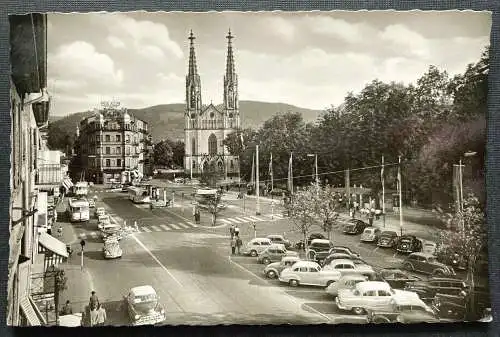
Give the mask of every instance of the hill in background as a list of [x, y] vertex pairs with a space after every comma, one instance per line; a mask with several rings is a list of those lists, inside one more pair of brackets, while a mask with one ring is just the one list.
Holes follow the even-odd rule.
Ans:
[[[184, 140], [184, 113], [185, 105], [180, 103], [172, 104], [157, 105], [140, 109], [128, 109], [134, 116], [147, 122], [149, 126], [154, 142], [167, 138], [178, 140]], [[241, 124], [242, 128], [258, 128], [267, 120], [277, 113], [288, 112], [301, 112], [305, 122], [313, 122], [324, 112], [321, 110], [315, 110], [297, 107], [292, 105], [281, 103], [272, 103], [253, 101], [240, 101], [240, 106]], [[55, 132], [65, 132], [72, 140], [77, 126], [82, 119], [92, 115], [92, 112], [79, 112], [70, 114], [64, 117], [55, 116], [51, 118], [51, 130], [55, 130]], [[60, 138], [66, 135], [59, 135]]]

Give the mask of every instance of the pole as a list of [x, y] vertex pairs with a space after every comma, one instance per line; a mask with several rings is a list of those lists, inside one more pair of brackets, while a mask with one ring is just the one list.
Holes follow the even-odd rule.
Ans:
[[256, 191], [256, 214], [257, 216], [261, 214], [260, 211], [260, 191], [259, 172], [259, 147], [260, 146], [256, 145]]
[[385, 211], [385, 188], [384, 169], [384, 156], [382, 156], [382, 173], [381, 177], [382, 187], [382, 206], [383, 224], [384, 229], [386, 224]]
[[403, 214], [402, 195], [402, 186], [401, 167], [401, 156], [398, 156], [398, 161], [399, 165], [398, 170], [399, 190], [399, 214], [400, 226], [401, 236], [403, 233]]
[[319, 188], [319, 182], [318, 171], [318, 167], [317, 154], [315, 154], [315, 173], [316, 183], [318, 186]]
[[239, 154], [238, 157], [238, 192], [240, 192], [241, 186], [241, 167], [240, 169], [241, 163], [241, 159]]
[[84, 249], [82, 245], [81, 250], [81, 270], [83, 270], [84, 266]]
[[464, 211], [463, 210], [463, 179], [462, 164], [462, 160], [460, 157], [459, 164], [459, 186], [460, 190], [459, 201], [460, 203], [459, 208], [460, 212]]
[[272, 221], [274, 218], [274, 203], [272, 200], [271, 205], [271, 213], [272, 211], [271, 216]]
[[345, 180], [346, 200], [347, 210], [350, 210], [350, 197], [351, 199], [350, 192], [350, 175], [349, 168], [347, 168], [345, 172]]
[[190, 179], [192, 184], [193, 174], [193, 168], [192, 161], [192, 157], [190, 157]]

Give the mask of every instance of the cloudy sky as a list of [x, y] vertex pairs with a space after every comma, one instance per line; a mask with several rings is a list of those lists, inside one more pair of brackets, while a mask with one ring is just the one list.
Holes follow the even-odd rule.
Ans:
[[140, 12], [124, 14], [49, 14], [48, 49], [49, 90], [53, 95], [53, 115], [62, 115], [94, 108], [103, 100], [115, 98], [131, 109], [166, 103], [183, 103], [185, 99], [185, 80], [188, 58], [188, 35], [191, 28], [196, 36], [196, 48], [198, 67], [202, 82], [202, 99], [204, 103], [222, 102], [222, 86], [227, 45], [226, 35], [229, 27], [236, 37], [233, 41], [239, 82], [240, 99], [287, 103], [306, 108], [321, 109], [342, 103], [347, 92], [361, 90], [365, 84], [376, 78], [383, 81], [412, 82], [421, 76], [431, 64], [454, 74], [463, 72], [467, 64], [476, 62], [489, 42], [492, 15], [488, 13], [458, 12], [379, 12], [229, 13], [150, 13]]

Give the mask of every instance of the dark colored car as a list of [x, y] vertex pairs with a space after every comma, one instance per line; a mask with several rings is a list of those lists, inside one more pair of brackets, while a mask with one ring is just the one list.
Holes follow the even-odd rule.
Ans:
[[486, 309], [491, 307], [488, 289], [479, 289], [474, 292], [475, 295], [474, 300], [475, 302], [473, 311], [468, 316], [467, 311], [467, 302], [470, 301], [465, 291], [462, 293], [457, 295], [441, 294], [436, 294], [432, 303], [432, 307], [440, 318], [449, 320], [458, 321], [471, 320], [475, 321], [481, 319]]
[[378, 247], [391, 248], [395, 248], [397, 245], [399, 241], [399, 237], [397, 232], [395, 231], [382, 231], [382, 232], [379, 237], [377, 244]]
[[343, 226], [343, 230], [342, 230], [344, 234], [350, 234], [357, 235], [363, 233], [364, 229], [371, 226], [370, 225], [361, 220], [357, 219], [349, 219]]
[[403, 235], [399, 240], [396, 250], [401, 253], [406, 253], [406, 254], [423, 251], [422, 250], [422, 241], [412, 235]]
[[[311, 234], [310, 234], [307, 240], [307, 245], [310, 246], [313, 239], [321, 239], [325, 240], [327, 239], [323, 234], [319, 233], [313, 233]], [[305, 249], [304, 242], [305, 241], [301, 240], [295, 244], [295, 248], [298, 249]]]
[[421, 273], [435, 276], [439, 277], [448, 276], [452, 276], [456, 274], [452, 267], [446, 265], [440, 262], [438, 262], [435, 256], [430, 254], [418, 252], [416, 253], [411, 253], [402, 263], [403, 268], [409, 271], [413, 271]]
[[399, 269], [394, 269], [386, 268], [388, 269], [383, 269], [378, 272], [378, 277], [383, 281], [387, 282], [392, 288], [397, 289], [404, 289], [407, 284], [410, 283], [421, 280], [422, 279], [415, 276], [410, 275]]
[[403, 305], [401, 306], [397, 306], [394, 311], [388, 312], [370, 312], [367, 319], [369, 323], [379, 324], [396, 323], [438, 323], [439, 319], [435, 313], [428, 309], [420, 306]]
[[330, 248], [331, 250], [332, 245], [330, 241], [326, 239], [315, 239], [311, 241], [311, 243], [308, 248], [309, 250], [309, 257], [310, 259], [315, 261], [319, 264], [321, 265], [323, 261], [329, 254]]
[[444, 277], [442, 278], [432, 278], [426, 281], [417, 281], [409, 283], [405, 286], [404, 290], [411, 291], [417, 293], [422, 300], [431, 302], [437, 294], [443, 294], [455, 296], [464, 296], [468, 290], [468, 286], [463, 280], [454, 278], [448, 278]]

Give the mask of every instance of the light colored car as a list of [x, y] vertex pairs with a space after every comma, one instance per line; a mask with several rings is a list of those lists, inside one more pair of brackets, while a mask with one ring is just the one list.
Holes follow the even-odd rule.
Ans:
[[265, 276], [272, 279], [279, 277], [279, 276], [284, 269], [292, 266], [301, 259], [297, 256], [285, 256], [278, 262], [274, 262], [267, 265], [266, 266], [263, 271]]
[[181, 184], [184, 183], [184, 179], [182, 178], [175, 178], [174, 180], [174, 184], [175, 183]]
[[306, 285], [328, 287], [330, 284], [339, 280], [341, 276], [340, 272], [335, 270], [323, 270], [318, 263], [311, 261], [299, 261], [289, 268], [285, 268], [281, 273], [279, 277], [280, 282], [287, 283], [291, 286]]
[[353, 289], [345, 289], [339, 290], [336, 300], [337, 307], [342, 310], [352, 311], [356, 314], [360, 315], [372, 310], [375, 311], [389, 311], [393, 303], [391, 300], [396, 297], [419, 298], [417, 294], [407, 291], [392, 289], [388, 283], [377, 281], [367, 281], [358, 283], [357, 283]]
[[340, 272], [342, 276], [347, 275], [362, 275], [370, 277], [374, 276], [375, 272], [371, 266], [364, 264], [355, 264], [352, 260], [348, 259], [334, 259], [327, 265], [322, 268], [325, 270], [336, 270]]
[[276, 234], [272, 234], [267, 236], [272, 242], [274, 245], [274, 243], [279, 244], [283, 244], [288, 250], [291, 246], [291, 242], [284, 237], [283, 235]]
[[436, 255], [437, 245], [437, 244], [431, 241], [424, 241], [423, 243], [422, 252], [427, 254]]
[[125, 297], [128, 313], [133, 326], [144, 325], [151, 325], [163, 322], [166, 318], [165, 311], [159, 302], [159, 298], [154, 288], [149, 285], [145, 285], [139, 286], [130, 289], [129, 294]]
[[100, 207], [96, 208], [95, 212], [95, 216], [98, 220], [99, 216], [105, 215], [103, 214], [107, 213], [105, 212], [105, 208], [103, 207]]
[[245, 255], [249, 255], [253, 257], [255, 257], [267, 248], [272, 244], [271, 240], [267, 238], [255, 238], [251, 240], [250, 240], [245, 246], [242, 252]]
[[106, 240], [104, 243], [103, 252], [105, 260], [106, 259], [110, 259], [121, 258], [123, 253], [121, 248], [118, 242], [118, 240], [114, 239], [112, 240]]
[[363, 282], [368, 280], [368, 277], [362, 275], [358, 275], [355, 274], [351, 275], [346, 275], [342, 276], [339, 280], [329, 285], [325, 290], [328, 294], [335, 298], [338, 294], [338, 291], [342, 289], [353, 289], [357, 283]]
[[89, 207], [90, 208], [95, 208], [96, 205], [95, 198], [90, 198], [88, 199]]
[[272, 262], [282, 261], [280, 260], [285, 256], [298, 256], [298, 253], [294, 251], [288, 251], [283, 244], [272, 244], [269, 246], [258, 255], [258, 262], [266, 265]]
[[363, 242], [377, 242], [381, 232], [379, 228], [371, 227], [364, 229], [363, 233], [361, 234], [360, 241]]
[[416, 271], [422, 273], [440, 277], [445, 276], [455, 275], [453, 268], [446, 265], [437, 261], [436, 257], [430, 254], [422, 253], [411, 253], [402, 263], [403, 268], [409, 271]]
[[439, 321], [434, 310], [432, 309], [419, 298], [411, 297], [396, 297], [391, 300], [391, 304], [388, 311], [369, 311], [368, 316], [369, 323], [380, 323], [384, 324], [397, 322], [400, 323], [437, 323]]

